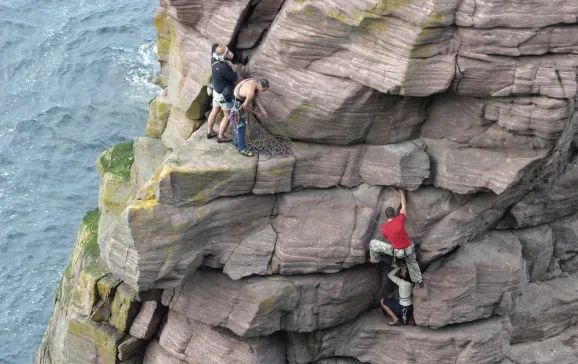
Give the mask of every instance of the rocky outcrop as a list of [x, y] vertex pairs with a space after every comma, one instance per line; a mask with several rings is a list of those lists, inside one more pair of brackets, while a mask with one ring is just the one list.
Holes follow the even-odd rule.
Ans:
[[508, 323], [497, 318], [481, 321], [476, 324], [464, 324], [445, 329], [434, 330], [426, 328], [414, 328], [390, 327], [384, 324], [382, 314], [376, 309], [365, 314], [356, 320], [329, 330], [306, 334], [290, 334], [288, 341], [288, 362], [292, 364], [306, 364], [325, 357], [346, 356], [357, 358], [361, 362], [384, 364], [396, 361], [407, 363], [429, 363], [433, 362], [446, 363], [497, 363], [509, 349]]
[[[36, 363], [265, 364], [499, 363], [506, 364], [574, 362], [578, 262], [577, 135], [578, 6], [568, 1], [453, 0], [401, 1], [356, 0], [161, 0], [155, 20], [161, 91], [150, 104], [146, 135], [107, 150], [96, 163], [101, 177], [98, 208], [83, 219], [71, 261], [57, 290], [54, 312], [36, 358]], [[209, 49], [214, 41], [227, 44], [241, 64], [240, 77], [266, 77], [272, 86], [260, 95], [269, 117], [261, 123], [263, 135], [277, 136], [287, 145], [285, 157], [239, 155], [232, 145], [207, 139], [204, 123], [210, 102], [205, 89], [210, 79]], [[367, 265], [368, 241], [380, 237], [385, 208], [400, 206], [399, 188], [407, 189], [407, 230], [416, 247], [426, 284], [413, 290], [415, 327], [390, 327], [378, 308], [380, 298], [395, 297], [395, 287], [387, 278], [388, 265]], [[257, 120], [248, 120], [251, 131], [261, 130]]]

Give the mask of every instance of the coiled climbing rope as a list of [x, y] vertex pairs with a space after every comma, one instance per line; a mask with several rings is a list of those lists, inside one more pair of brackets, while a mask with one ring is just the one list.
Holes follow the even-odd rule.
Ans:
[[291, 156], [292, 152], [288, 147], [284, 137], [275, 136], [269, 133], [263, 126], [263, 124], [251, 116], [248, 116], [249, 121], [248, 126], [250, 130], [247, 134], [246, 142], [250, 150], [254, 153], [262, 154], [278, 158]]

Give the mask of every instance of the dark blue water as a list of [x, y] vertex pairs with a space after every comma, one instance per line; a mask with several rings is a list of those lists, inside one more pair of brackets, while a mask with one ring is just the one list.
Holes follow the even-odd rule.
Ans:
[[95, 0], [0, 0], [0, 287], [0, 363], [31, 363], [50, 316], [56, 286], [69, 259], [76, 230], [84, 212], [97, 207], [99, 177], [94, 167], [94, 161], [105, 148], [142, 134], [146, 124], [148, 101], [159, 91], [147, 81], [157, 72], [154, 50], [155, 31], [151, 21], [158, 5], [157, 0], [127, 0], [117, 1]]

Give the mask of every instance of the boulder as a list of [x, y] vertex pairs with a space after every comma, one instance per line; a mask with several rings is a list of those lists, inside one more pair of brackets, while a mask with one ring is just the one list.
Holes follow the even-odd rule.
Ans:
[[171, 310], [208, 325], [224, 327], [243, 337], [264, 336], [280, 330], [303, 332], [307, 332], [334, 326], [352, 319], [369, 308], [380, 285], [379, 269], [375, 266], [362, 266], [334, 274], [260, 277], [248, 277], [235, 282], [220, 272], [198, 271], [180, 287], [173, 290], [166, 290], [163, 296], [163, 304], [168, 305]]
[[423, 327], [408, 328], [404, 327], [391, 327], [386, 324], [387, 319], [383, 316], [379, 308], [366, 313], [354, 320], [334, 328], [305, 334], [289, 333], [287, 343], [288, 363], [293, 364], [307, 364], [325, 358], [340, 356], [352, 357], [360, 361], [375, 364], [388, 364], [394, 362], [422, 364], [438, 363], [443, 364], [493, 364], [502, 359], [509, 349], [509, 321], [498, 318], [493, 318], [472, 323], [455, 325], [436, 330]]
[[549, 364], [553, 363], [560, 364], [575, 364], [578, 360], [578, 327], [574, 326], [562, 332], [557, 336], [541, 341], [536, 341], [512, 345], [507, 356], [512, 364]]
[[535, 228], [521, 229], [512, 231], [519, 240], [522, 246], [522, 255], [526, 262], [529, 276], [531, 282], [536, 281], [540, 281], [544, 279], [548, 268], [552, 259], [554, 248], [554, 243], [552, 229], [547, 225], [542, 225]]
[[159, 341], [161, 346], [165, 349], [167, 354], [189, 363], [218, 364], [285, 364], [285, 343], [280, 335], [271, 335], [266, 337], [242, 338], [235, 335], [228, 330], [220, 328], [214, 328], [190, 319], [171, 311], [163, 328]]
[[414, 316], [417, 325], [437, 328], [451, 324], [479, 320], [497, 314], [503, 315], [510, 312], [527, 285], [525, 262], [522, 257], [522, 248], [516, 236], [510, 232], [492, 231], [477, 239], [462, 246], [453, 255], [432, 264], [424, 275], [427, 280], [425, 288], [416, 287], [413, 294]]
[[565, 329], [577, 323], [578, 319], [576, 312], [578, 308], [578, 277], [574, 275], [566, 278], [557, 278], [544, 282], [534, 282], [529, 284], [519, 303], [510, 316], [513, 328], [511, 342], [520, 343], [546, 339], [557, 335]]
[[520, 180], [525, 169], [546, 156], [546, 151], [526, 151], [522, 150], [502, 151], [495, 151], [477, 148], [460, 148], [455, 144], [445, 141], [430, 139], [423, 139], [427, 146], [426, 151], [429, 155], [432, 165], [432, 181], [435, 186], [463, 194], [491, 190], [498, 195]]
[[430, 176], [430, 163], [428, 154], [424, 152], [423, 147], [413, 142], [406, 142], [404, 143], [387, 145], [383, 146], [369, 146], [364, 155], [360, 170], [360, 174], [364, 181], [371, 185], [394, 186], [403, 188], [411, 191], [415, 190], [422, 184], [423, 180]]

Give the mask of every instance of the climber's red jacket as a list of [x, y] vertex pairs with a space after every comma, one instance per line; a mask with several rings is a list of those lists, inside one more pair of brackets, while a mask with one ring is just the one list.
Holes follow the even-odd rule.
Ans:
[[387, 222], [381, 226], [381, 231], [384, 238], [388, 240], [394, 249], [406, 249], [411, 245], [411, 241], [405, 229], [406, 215], [402, 213], [388, 222]]

